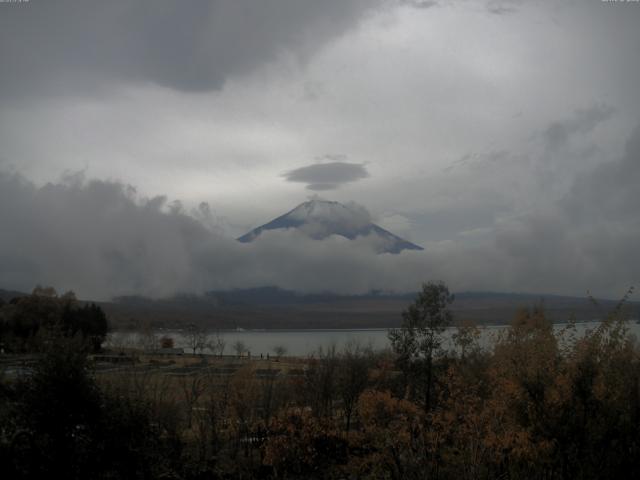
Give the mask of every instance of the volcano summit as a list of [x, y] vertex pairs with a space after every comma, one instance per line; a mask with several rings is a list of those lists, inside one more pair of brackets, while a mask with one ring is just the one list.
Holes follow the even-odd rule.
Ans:
[[246, 243], [256, 240], [263, 231], [274, 230], [296, 229], [310, 237], [318, 240], [326, 238], [332, 235], [337, 235], [353, 240], [359, 237], [373, 237], [380, 253], [398, 253], [404, 250], [423, 250], [423, 248], [397, 236], [372, 222], [369, 215], [365, 209], [354, 204], [345, 205], [338, 202], [313, 199], [299, 205], [289, 212], [265, 224], [254, 229], [237, 239], [241, 242]]

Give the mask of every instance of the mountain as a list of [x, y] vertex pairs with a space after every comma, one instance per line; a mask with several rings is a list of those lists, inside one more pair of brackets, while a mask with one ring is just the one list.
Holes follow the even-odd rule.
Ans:
[[8, 302], [12, 299], [14, 298], [27, 296], [28, 294], [26, 293], [13, 290], [8, 290], [0, 289], [0, 301], [3, 301]]
[[[249, 329], [305, 329], [394, 328], [400, 326], [402, 319], [401, 312], [414, 301], [417, 293], [389, 294], [372, 292], [360, 295], [342, 295], [333, 293], [307, 294], [271, 287], [209, 292], [204, 295], [181, 295], [164, 299], [152, 299], [141, 297], [122, 297], [100, 305], [108, 315], [113, 329], [135, 329], [148, 322], [155, 327], [174, 328], [179, 329], [191, 323], [204, 326], [209, 329], [234, 329], [238, 326]], [[598, 300], [596, 304], [586, 298], [538, 294], [479, 292], [455, 292], [455, 299], [451, 307], [456, 322], [469, 321], [482, 325], [495, 325], [510, 323], [521, 309], [542, 305], [547, 319], [553, 322], [565, 322], [571, 319], [578, 321], [590, 321], [603, 318], [617, 307], [618, 300]], [[640, 302], [625, 302], [623, 312], [631, 319], [640, 319]]]
[[338, 202], [313, 199], [299, 205], [289, 212], [265, 224], [254, 229], [237, 239], [241, 242], [246, 243], [254, 241], [261, 233], [267, 230], [280, 230], [294, 228], [315, 239], [322, 239], [332, 235], [339, 235], [351, 240], [363, 236], [373, 237], [376, 241], [379, 253], [398, 253], [404, 250], [423, 250], [423, 248], [397, 236], [377, 225], [371, 222], [369, 214], [361, 207], [354, 205], [344, 205]]

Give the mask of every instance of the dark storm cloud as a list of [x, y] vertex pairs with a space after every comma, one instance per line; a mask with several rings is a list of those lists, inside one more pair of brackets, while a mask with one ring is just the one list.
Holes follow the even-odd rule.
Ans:
[[49, 91], [70, 93], [108, 86], [115, 81], [134, 82], [149, 82], [184, 91], [202, 91], [220, 88], [229, 76], [246, 72], [286, 50], [303, 59], [332, 38], [345, 32], [369, 9], [376, 6], [377, 1], [361, 0], [270, 0], [266, 1], [232, 0], [196, 0], [187, 2], [175, 0], [45, 1], [32, 0], [21, 4], [0, 3], [0, 56], [3, 72], [0, 78], [0, 95], [10, 97]]
[[640, 251], [637, 247], [640, 236], [640, 225], [638, 214], [640, 207], [640, 127], [637, 127], [627, 141], [624, 155], [618, 160], [603, 164], [577, 178], [569, 192], [553, 210], [538, 212], [516, 219], [503, 226], [497, 236], [496, 246], [515, 283], [526, 289], [536, 289], [550, 291], [561, 290], [563, 286], [574, 284], [584, 292], [588, 290], [606, 292], [622, 295], [627, 288], [640, 280], [637, 267], [640, 263]]
[[298, 182], [307, 184], [306, 188], [314, 191], [331, 190], [337, 189], [344, 184], [354, 182], [363, 178], [367, 178], [369, 174], [363, 164], [335, 161], [333, 162], [316, 164], [289, 171], [283, 175], [288, 182]]

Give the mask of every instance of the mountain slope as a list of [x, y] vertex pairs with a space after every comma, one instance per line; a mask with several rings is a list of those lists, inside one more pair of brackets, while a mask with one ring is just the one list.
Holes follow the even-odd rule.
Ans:
[[361, 236], [372, 237], [380, 244], [379, 253], [398, 253], [404, 250], [423, 250], [423, 248], [397, 236], [370, 221], [369, 215], [361, 208], [354, 205], [347, 206], [337, 202], [314, 199], [301, 204], [289, 212], [265, 224], [254, 229], [237, 239], [239, 241], [245, 243], [251, 242], [258, 238], [263, 231], [272, 230], [296, 229], [315, 239], [322, 239], [332, 235], [339, 235], [351, 240]]

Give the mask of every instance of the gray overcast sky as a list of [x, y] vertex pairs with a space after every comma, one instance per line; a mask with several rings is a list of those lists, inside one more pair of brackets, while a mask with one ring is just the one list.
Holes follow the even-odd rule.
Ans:
[[[258, 248], [234, 246], [229, 240], [293, 208], [319, 189], [323, 198], [364, 205], [378, 224], [425, 247], [424, 256], [378, 260], [353, 254], [351, 261], [361, 263], [357, 279], [344, 276], [342, 290], [357, 291], [372, 287], [405, 289], [436, 276], [459, 288], [582, 294], [587, 290], [615, 297], [638, 280], [640, 227], [640, 54], [640, 2], [571, 1], [267, 0], [32, 1], [0, 5], [0, 221], [28, 225], [0, 235], [0, 288], [26, 288], [35, 280], [97, 296], [130, 291], [163, 295], [173, 290], [252, 285], [260, 281], [297, 286], [308, 266], [345, 262], [330, 246], [307, 245], [265, 255], [295, 255], [301, 270], [280, 271], [280, 262], [260, 264]], [[226, 259], [210, 259], [214, 269], [194, 272], [195, 246], [204, 243], [202, 225], [222, 243]], [[79, 219], [102, 218], [110, 241], [73, 263], [93, 235], [84, 236]], [[158, 246], [136, 227], [156, 225], [169, 245], [175, 232], [180, 248]], [[136, 248], [149, 252], [149, 264], [122, 268]], [[72, 235], [82, 240], [62, 265], [59, 253]], [[91, 280], [109, 270], [127, 289]], [[337, 276], [328, 269], [314, 281], [332, 284]], [[159, 273], [155, 254], [175, 262]], [[149, 225], [137, 218], [152, 211]], [[309, 280], [306, 289], [323, 289]]]

